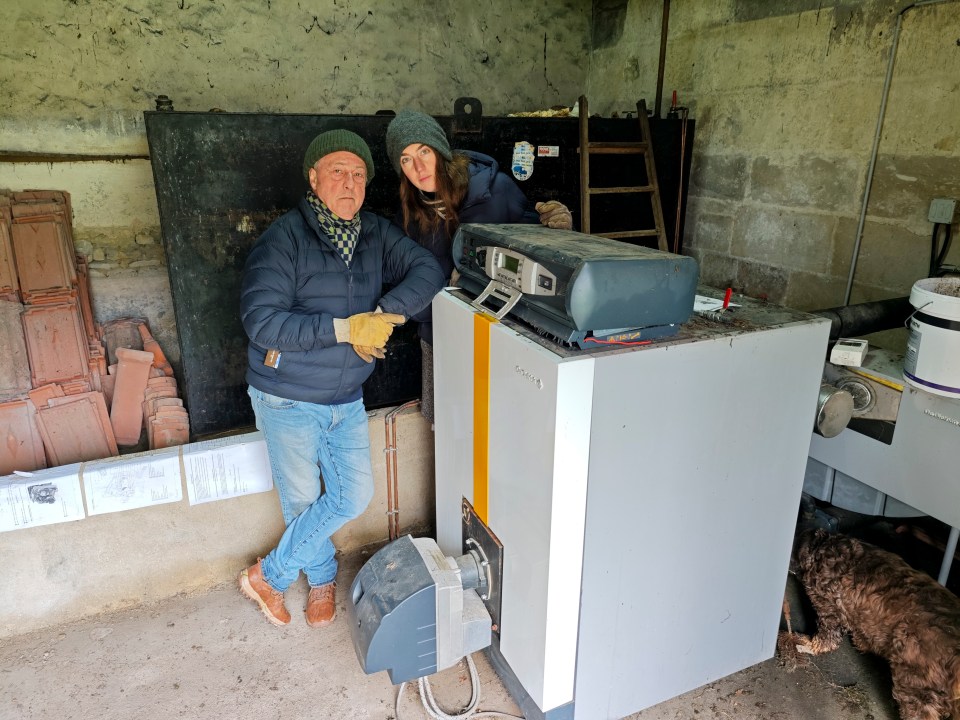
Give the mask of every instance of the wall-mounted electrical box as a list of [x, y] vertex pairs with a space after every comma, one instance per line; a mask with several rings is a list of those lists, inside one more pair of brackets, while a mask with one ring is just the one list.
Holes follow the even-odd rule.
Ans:
[[928, 220], [933, 223], [952, 224], [954, 216], [956, 204], [956, 200], [945, 198], [934, 198], [931, 203], [928, 215]]

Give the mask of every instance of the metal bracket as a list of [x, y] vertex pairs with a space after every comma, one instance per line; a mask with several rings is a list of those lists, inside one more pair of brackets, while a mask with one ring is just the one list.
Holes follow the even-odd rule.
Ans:
[[480, 597], [484, 600], [488, 600], [493, 588], [493, 582], [490, 563], [482, 547], [478, 541], [471, 537], [467, 537], [464, 543], [469, 552], [478, 560], [478, 564], [483, 572], [483, 583], [479, 589], [481, 592]]
[[464, 553], [472, 553], [482, 558], [480, 565], [486, 579], [487, 587], [480, 592], [481, 598], [491, 617], [493, 632], [499, 633], [501, 616], [503, 565], [504, 560], [503, 545], [489, 527], [481, 520], [468, 500], [464, 497], [461, 502], [463, 547]]
[[[498, 320], [502, 320], [506, 315], [517, 303], [523, 294], [519, 289], [512, 288], [496, 280], [491, 280], [483, 291], [471, 304], [476, 309], [487, 314], [491, 314]], [[494, 310], [484, 305], [484, 303], [490, 296], [496, 296], [498, 300], [504, 303], [502, 307], [498, 310]]]
[[475, 134], [480, 134], [482, 130], [481, 124], [482, 112], [482, 105], [479, 99], [471, 97], [459, 97], [454, 104], [454, 114], [452, 126], [452, 132], [455, 134], [470, 133]]

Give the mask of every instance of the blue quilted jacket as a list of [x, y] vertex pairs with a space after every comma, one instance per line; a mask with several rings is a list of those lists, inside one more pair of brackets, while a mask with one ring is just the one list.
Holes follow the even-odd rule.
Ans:
[[[301, 199], [299, 206], [277, 219], [255, 243], [246, 261], [241, 288], [241, 320], [249, 340], [247, 382], [258, 390], [289, 399], [321, 404], [341, 404], [361, 398], [363, 382], [370, 376], [375, 365], [363, 361], [348, 343], [337, 343], [332, 320], [380, 308], [385, 312], [401, 314], [409, 318], [427, 306], [445, 282], [435, 257], [404, 234], [397, 225], [372, 213], [361, 211], [361, 232], [349, 267], [320, 226], [306, 199]], [[272, 348], [282, 352], [277, 368], [264, 365], [265, 352]], [[383, 293], [385, 284], [392, 289]]]

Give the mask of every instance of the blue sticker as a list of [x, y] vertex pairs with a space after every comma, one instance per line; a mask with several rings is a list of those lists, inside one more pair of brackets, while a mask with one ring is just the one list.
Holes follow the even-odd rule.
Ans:
[[511, 167], [513, 175], [517, 180], [524, 181], [528, 179], [532, 175], [535, 152], [533, 145], [525, 141], [515, 142]]

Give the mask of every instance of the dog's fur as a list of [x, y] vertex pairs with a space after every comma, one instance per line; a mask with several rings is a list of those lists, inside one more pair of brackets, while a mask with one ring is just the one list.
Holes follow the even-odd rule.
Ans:
[[799, 535], [793, 569], [804, 587], [817, 614], [817, 633], [797, 645], [797, 650], [814, 654], [829, 652], [839, 647], [844, 632], [849, 632], [857, 649], [879, 655], [889, 661], [893, 680], [893, 697], [898, 703], [902, 720], [939, 720], [944, 717], [960, 720], [960, 599], [929, 576], [912, 568], [898, 556], [855, 539], [816, 530]]

